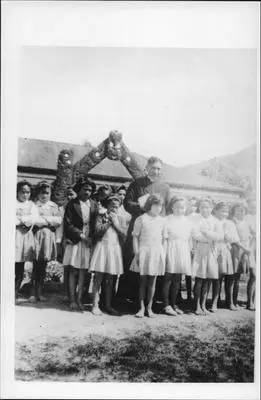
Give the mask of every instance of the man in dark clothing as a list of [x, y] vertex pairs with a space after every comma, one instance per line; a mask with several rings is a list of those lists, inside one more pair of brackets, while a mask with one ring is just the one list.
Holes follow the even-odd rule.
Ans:
[[[160, 181], [162, 171], [163, 163], [158, 157], [150, 157], [147, 162], [146, 171], [146, 175], [137, 179], [131, 183], [127, 191], [124, 203], [125, 210], [131, 214], [132, 218], [130, 222], [127, 237], [123, 251], [123, 256], [125, 273], [121, 280], [119, 290], [121, 294], [136, 300], [137, 296], [138, 288], [139, 275], [133, 272], [129, 271], [130, 266], [134, 255], [133, 251], [132, 234], [133, 229], [136, 218], [144, 213], [143, 207], [150, 194], [160, 194], [164, 201], [163, 205], [162, 212], [163, 217], [166, 213], [166, 209], [171, 197], [170, 189], [168, 185]], [[158, 278], [157, 282], [156, 295], [157, 299], [161, 297], [161, 293], [162, 279]]]

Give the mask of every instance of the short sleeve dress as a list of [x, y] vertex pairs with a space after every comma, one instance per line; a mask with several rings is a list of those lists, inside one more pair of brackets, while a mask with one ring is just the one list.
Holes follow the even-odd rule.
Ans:
[[190, 246], [190, 242], [192, 231], [192, 224], [187, 217], [183, 216], [177, 216], [171, 215], [166, 218], [168, 242], [166, 261], [166, 272], [171, 273], [191, 275], [191, 261]]
[[[88, 269], [90, 263], [91, 251], [90, 247], [86, 245], [85, 241], [80, 240], [77, 244], [67, 243], [65, 249], [63, 261], [63, 264], [72, 266], [78, 269]], [[82, 214], [83, 222], [83, 228], [82, 232], [87, 238], [89, 237], [90, 221], [90, 201], [88, 200], [85, 202], [79, 200]]]
[[234, 270], [231, 253], [232, 244], [239, 242], [239, 238], [237, 232], [236, 227], [233, 221], [229, 220], [217, 220], [224, 235], [224, 240], [217, 242], [217, 254], [218, 258], [219, 274], [221, 278], [224, 275], [234, 275]]
[[135, 256], [131, 265], [130, 270], [138, 273], [141, 275], [147, 275], [156, 276], [165, 274], [165, 256], [163, 246], [163, 239], [167, 237], [165, 219], [160, 216], [153, 217], [146, 213], [136, 219], [132, 235], [137, 237], [139, 241], [139, 265], [137, 265]]
[[[201, 217], [196, 225], [192, 230], [192, 235], [195, 240], [196, 244], [195, 254], [193, 260], [192, 268], [192, 272], [193, 276], [203, 279], [219, 279], [219, 269], [217, 259], [217, 242], [223, 240], [223, 233], [218, 222], [216, 218], [212, 216], [205, 218], [201, 216]], [[201, 229], [206, 229], [210, 235], [208, 239], [201, 231]]]
[[16, 237], [15, 244], [16, 242], [15, 262], [32, 262], [35, 257], [35, 242], [33, 233], [32, 229], [35, 222], [37, 218], [38, 213], [35, 204], [31, 201], [27, 201], [23, 202], [17, 201], [16, 206]]

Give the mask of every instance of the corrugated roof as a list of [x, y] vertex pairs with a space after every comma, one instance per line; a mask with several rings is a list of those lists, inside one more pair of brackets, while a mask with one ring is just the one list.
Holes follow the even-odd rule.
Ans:
[[[18, 165], [22, 167], [30, 167], [42, 169], [51, 169], [56, 170], [58, 157], [61, 150], [69, 149], [73, 150], [74, 154], [73, 163], [77, 162], [93, 148], [89, 142], [83, 145], [35, 139], [19, 138], [19, 146]], [[178, 168], [164, 163], [163, 180], [171, 185], [173, 185], [212, 190], [225, 190], [233, 192], [242, 192], [242, 189], [228, 185], [222, 183], [212, 179], [206, 178], [185, 168]], [[118, 161], [113, 161], [105, 158], [103, 161], [93, 168], [90, 172], [93, 174], [109, 176], [115, 176], [129, 179], [130, 175], [125, 167]], [[143, 170], [146, 166], [147, 158], [137, 153], [131, 153]]]
[[84, 145], [71, 144], [62, 142], [58, 142], [46, 140], [33, 139], [27, 138], [19, 138], [18, 149], [18, 166], [29, 167], [57, 170], [57, 166], [58, 156], [61, 150], [67, 150], [71, 149], [74, 153], [73, 162], [80, 160], [85, 154], [89, 152], [92, 148], [91, 144], [87, 143]]

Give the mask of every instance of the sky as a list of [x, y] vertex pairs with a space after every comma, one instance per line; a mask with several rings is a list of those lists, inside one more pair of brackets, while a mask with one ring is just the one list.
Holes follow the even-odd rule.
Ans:
[[257, 132], [257, 55], [256, 49], [200, 49], [112, 47], [58, 47], [24, 46], [21, 53], [20, 84], [20, 136], [24, 137], [60, 141], [79, 144], [89, 141], [93, 146], [97, 145], [108, 136], [109, 131], [116, 129], [122, 132], [124, 141], [130, 150], [146, 156], [157, 155], [165, 162], [177, 166], [181, 166], [198, 162], [222, 155], [234, 153], [255, 143]]

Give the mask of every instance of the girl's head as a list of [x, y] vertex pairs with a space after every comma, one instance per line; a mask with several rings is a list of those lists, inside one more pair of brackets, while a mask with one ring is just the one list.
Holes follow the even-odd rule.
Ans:
[[170, 201], [169, 208], [170, 212], [177, 216], [181, 216], [185, 215], [186, 207], [186, 200], [185, 198], [180, 196], [181, 197], [176, 196], [178, 197], [173, 197]]
[[233, 219], [234, 218], [238, 220], [243, 220], [246, 214], [246, 208], [244, 204], [240, 203], [236, 204], [234, 204], [231, 210], [230, 217], [231, 218]]
[[20, 202], [24, 202], [30, 199], [31, 191], [31, 185], [28, 181], [24, 180], [17, 183], [17, 198]]
[[88, 200], [91, 196], [96, 187], [95, 183], [90, 179], [85, 177], [83, 177], [78, 180], [78, 182], [74, 185], [73, 189], [79, 199], [84, 202]]
[[68, 201], [69, 201], [77, 197], [77, 194], [75, 192], [72, 187], [68, 187], [66, 191], [66, 196]]
[[43, 203], [45, 203], [50, 200], [51, 194], [51, 188], [50, 184], [46, 181], [42, 181], [38, 183], [36, 187], [36, 195], [39, 201]]
[[121, 201], [122, 202], [123, 202], [126, 195], [126, 187], [123, 185], [119, 187], [117, 191], [117, 195], [120, 197]]
[[217, 203], [213, 211], [214, 214], [218, 219], [223, 220], [228, 218], [229, 212], [229, 205], [224, 202], [221, 202]]
[[105, 199], [101, 202], [102, 206], [108, 209], [108, 211], [117, 211], [121, 204], [121, 198], [116, 194], [112, 194], [114, 195], [110, 195]]
[[204, 198], [200, 200], [199, 205], [199, 211], [201, 215], [205, 218], [209, 217], [211, 214], [213, 208], [213, 204], [211, 200], [208, 198]]
[[111, 189], [110, 186], [106, 185], [103, 185], [99, 187], [97, 191], [97, 201], [100, 202], [107, 198], [111, 193]]
[[162, 209], [163, 201], [163, 200], [160, 195], [154, 194], [149, 196], [144, 206], [144, 211], [149, 213], [155, 216], [159, 215]]

